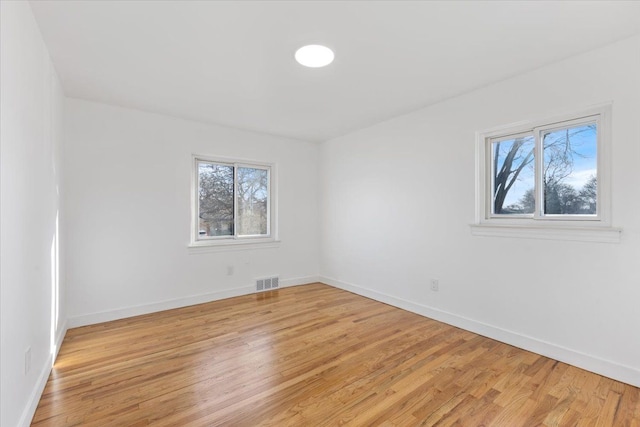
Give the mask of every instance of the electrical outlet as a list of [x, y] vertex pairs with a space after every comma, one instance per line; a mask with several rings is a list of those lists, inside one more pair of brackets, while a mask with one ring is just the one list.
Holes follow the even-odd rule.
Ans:
[[31, 347], [28, 347], [25, 351], [25, 357], [24, 374], [26, 375], [30, 372], [31, 366]]
[[435, 292], [439, 291], [439, 281], [436, 279], [431, 279], [430, 282], [430, 286], [431, 290]]
[[232, 265], [228, 265], [227, 268], [227, 274], [228, 276], [232, 276], [234, 273], [234, 266]]

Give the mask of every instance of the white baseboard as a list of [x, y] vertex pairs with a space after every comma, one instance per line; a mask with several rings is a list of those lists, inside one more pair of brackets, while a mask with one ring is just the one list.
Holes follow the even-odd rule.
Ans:
[[[251, 294], [256, 292], [255, 285], [250, 285], [237, 288], [233, 288], [209, 293], [190, 296], [147, 304], [94, 313], [79, 315], [68, 318], [68, 327], [72, 328], [106, 322], [141, 315], [199, 304], [239, 296]], [[307, 276], [298, 278], [282, 279], [278, 282], [280, 287], [287, 287], [320, 281], [318, 276]]]
[[18, 426], [21, 427], [26, 427], [30, 426], [34, 415], [41, 397], [46, 385], [54, 363], [67, 330], [67, 323], [65, 322], [56, 335], [54, 352], [48, 356], [42, 368], [35, 385], [30, 395], [25, 408], [20, 419]]
[[290, 279], [283, 279], [279, 281], [280, 287], [288, 287], [308, 284], [320, 282], [320, 276], [307, 276], [305, 277], [296, 278]]
[[399, 298], [363, 287], [327, 277], [320, 276], [320, 282], [363, 296], [452, 325], [507, 344], [533, 352], [634, 386], [640, 387], [640, 370], [608, 360], [603, 359], [555, 344], [471, 319], [421, 304]]
[[31, 425], [32, 420], [45, 387], [53, 364], [53, 356], [49, 355], [40, 373], [37, 381], [29, 397], [28, 402], [18, 424], [19, 427], [27, 427]]

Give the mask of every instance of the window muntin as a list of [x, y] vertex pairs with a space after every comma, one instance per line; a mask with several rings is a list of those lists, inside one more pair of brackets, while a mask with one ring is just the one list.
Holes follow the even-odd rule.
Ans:
[[602, 113], [597, 113], [574, 119], [564, 120], [527, 129], [522, 127], [516, 131], [491, 132], [483, 137], [486, 170], [482, 173], [486, 187], [484, 204], [486, 211], [485, 220], [516, 219], [570, 221], [582, 220], [593, 221], [602, 221], [602, 174], [600, 170]]
[[195, 234], [194, 241], [212, 241], [225, 239], [264, 238], [271, 236], [271, 167], [267, 165], [261, 165], [238, 163], [231, 163], [195, 158], [195, 199], [194, 220]]

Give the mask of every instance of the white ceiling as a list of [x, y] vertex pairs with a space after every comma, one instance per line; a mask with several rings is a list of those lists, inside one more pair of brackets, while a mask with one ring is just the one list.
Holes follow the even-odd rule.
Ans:
[[[67, 96], [97, 101], [257, 131], [315, 141], [326, 140], [391, 117], [422, 107], [555, 61], [640, 33], [640, 2], [524, 1], [500, 2], [460, 1], [427, 2], [409, 1], [370, 2], [360, 1], [277, 2], [131, 1], [34, 1], [30, 2]], [[308, 69], [297, 64], [293, 57], [295, 50], [304, 44], [324, 44], [336, 51], [335, 63], [323, 69]]]

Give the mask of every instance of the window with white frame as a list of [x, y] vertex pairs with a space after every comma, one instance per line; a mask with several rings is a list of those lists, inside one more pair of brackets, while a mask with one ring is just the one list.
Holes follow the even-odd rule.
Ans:
[[194, 157], [194, 166], [192, 243], [207, 244], [225, 243], [231, 240], [264, 240], [272, 237], [271, 165], [218, 160]]
[[609, 184], [610, 168], [608, 154], [610, 142], [609, 138], [610, 105], [576, 114], [478, 133], [478, 204], [477, 221], [479, 225], [574, 227], [610, 226], [610, 189]]

